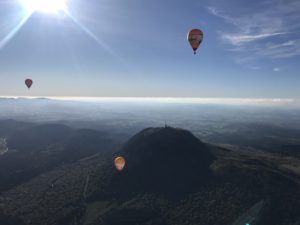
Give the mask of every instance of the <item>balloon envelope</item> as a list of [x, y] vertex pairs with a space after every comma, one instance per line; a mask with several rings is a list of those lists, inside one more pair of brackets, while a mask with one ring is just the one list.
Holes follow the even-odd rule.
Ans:
[[31, 79], [26, 79], [25, 82], [26, 86], [29, 88], [32, 86], [33, 82]]
[[126, 161], [125, 160], [123, 157], [119, 157], [115, 158], [115, 161], [114, 161], [116, 169], [119, 171], [122, 171], [124, 169]]
[[204, 34], [203, 33], [200, 29], [195, 29], [191, 30], [188, 34], [188, 40], [191, 46], [194, 51], [194, 54], [196, 54], [196, 51], [200, 45], [202, 43]]

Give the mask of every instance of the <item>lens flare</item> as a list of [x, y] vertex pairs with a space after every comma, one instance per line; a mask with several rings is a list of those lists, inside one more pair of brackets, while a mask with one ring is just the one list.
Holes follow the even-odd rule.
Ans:
[[67, 7], [67, 0], [21, 0], [21, 2], [26, 10], [30, 12], [31, 13], [35, 12], [39, 12], [51, 14], [56, 14], [60, 12], [65, 11]]

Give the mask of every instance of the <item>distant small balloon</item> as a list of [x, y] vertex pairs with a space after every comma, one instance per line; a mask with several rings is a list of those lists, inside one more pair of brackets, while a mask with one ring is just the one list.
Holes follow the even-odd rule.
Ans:
[[194, 51], [194, 54], [196, 54], [196, 52], [203, 40], [203, 36], [204, 36], [203, 32], [199, 29], [195, 29], [191, 30], [188, 34], [188, 38], [187, 36], [189, 42], [191, 46]]
[[125, 161], [124, 157], [119, 157], [115, 158], [115, 161], [114, 161], [116, 169], [119, 171], [122, 171], [124, 169], [126, 161]]
[[32, 86], [33, 82], [31, 79], [27, 79], [26, 78], [25, 83], [28, 88], [29, 90], [31, 86]]

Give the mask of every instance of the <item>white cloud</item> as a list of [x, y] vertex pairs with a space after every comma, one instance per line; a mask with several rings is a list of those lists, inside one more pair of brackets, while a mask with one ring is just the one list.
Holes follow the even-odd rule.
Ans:
[[296, 39], [298, 40], [290, 40], [290, 41], [277, 44], [266, 44], [266, 46], [258, 51], [257, 53], [262, 56], [265, 56], [276, 59], [284, 58], [288, 58], [298, 56], [300, 56], [300, 39]]
[[234, 10], [230, 10], [231, 14], [216, 7], [208, 7], [208, 11], [213, 15], [223, 20], [232, 26], [230, 27], [226, 26], [226, 30], [219, 31], [221, 42], [230, 47], [230, 51], [239, 52], [237, 62], [240, 63], [246, 63], [264, 58], [269, 58], [273, 59], [282, 58], [288, 58], [300, 56], [300, 5], [300, 1], [296, 0], [282, 1], [280, 0], [264, 1], [265, 8], [263, 7], [259, 10], [254, 10], [248, 13], [243, 12], [242, 16], [238, 11], [235, 15]]
[[281, 70], [278, 68], [273, 68], [274, 73], [275, 72], [279, 72]]
[[259, 40], [264, 39], [275, 36], [287, 34], [284, 32], [280, 32], [282, 33], [273, 33], [265, 34], [247, 35], [233, 35], [225, 34], [221, 37], [231, 43], [233, 45], [241, 45], [241, 44], [250, 42]]

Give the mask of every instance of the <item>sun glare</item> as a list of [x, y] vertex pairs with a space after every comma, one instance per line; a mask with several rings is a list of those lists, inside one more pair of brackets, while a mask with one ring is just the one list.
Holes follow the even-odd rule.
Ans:
[[67, 7], [66, 1], [68, 0], [21, 0], [22, 3], [26, 9], [27, 10], [31, 13], [35, 12], [39, 12], [52, 14], [56, 14], [58, 13], [66, 10], [66, 5]]

